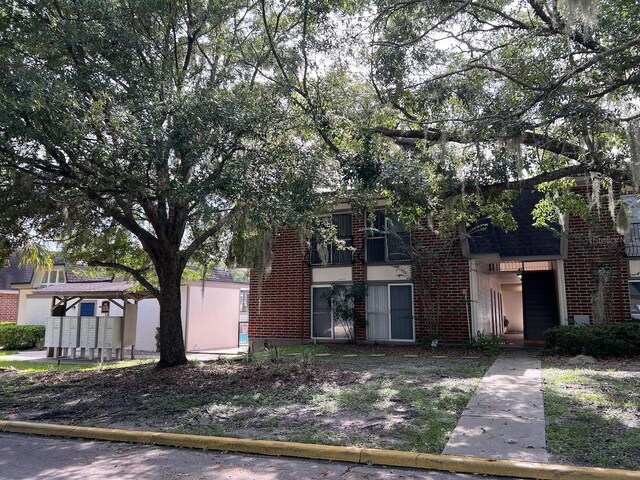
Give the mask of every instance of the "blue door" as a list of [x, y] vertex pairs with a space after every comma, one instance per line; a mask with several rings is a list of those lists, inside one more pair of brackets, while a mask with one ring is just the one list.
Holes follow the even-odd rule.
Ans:
[[83, 317], [87, 316], [88, 317], [95, 316], [95, 303], [81, 303], [80, 306], [80, 316]]

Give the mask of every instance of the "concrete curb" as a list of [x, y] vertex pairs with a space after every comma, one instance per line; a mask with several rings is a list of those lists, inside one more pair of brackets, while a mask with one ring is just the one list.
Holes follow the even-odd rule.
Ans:
[[193, 448], [206, 450], [229, 451], [275, 456], [286, 456], [313, 459], [341, 461], [353, 463], [367, 463], [379, 465], [504, 476], [546, 480], [640, 480], [640, 472], [623, 470], [557, 465], [446, 455], [423, 454], [399, 451], [260, 440], [140, 431], [8, 421], [0, 421], [0, 432], [6, 432], [98, 440]]

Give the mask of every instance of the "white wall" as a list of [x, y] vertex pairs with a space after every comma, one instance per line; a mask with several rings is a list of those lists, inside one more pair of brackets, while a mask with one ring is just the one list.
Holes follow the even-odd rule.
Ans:
[[240, 290], [243, 285], [237, 284], [208, 282], [203, 289], [202, 284], [189, 286], [188, 301], [188, 320], [186, 334], [186, 350], [218, 349], [238, 348], [238, 330], [240, 295]]
[[475, 298], [473, 298], [475, 305], [474, 311], [476, 316], [475, 321], [475, 334], [479, 331], [485, 334], [489, 334], [493, 333], [492, 325], [491, 294], [491, 289], [500, 293], [500, 284], [494, 276], [477, 271], [476, 274], [477, 288], [475, 291]]
[[[186, 344], [188, 349], [201, 348], [219, 348], [236, 347], [238, 340], [239, 299], [240, 288], [247, 288], [242, 284], [231, 284], [207, 282], [203, 298], [201, 284], [181, 287], [181, 312], [183, 327], [183, 332], [190, 331]], [[156, 351], [155, 334], [159, 324], [159, 302], [154, 298], [139, 301], [135, 345], [137, 350]], [[43, 297], [33, 296], [34, 289], [21, 289], [20, 293], [18, 319], [18, 324], [27, 325], [45, 325], [47, 317], [51, 316], [52, 297]], [[122, 316], [122, 309], [111, 303], [109, 316]], [[96, 316], [103, 316], [99, 310], [103, 299], [82, 301], [96, 303]], [[79, 304], [68, 311], [67, 316], [76, 316], [79, 311]], [[190, 304], [189, 315], [190, 326], [186, 326], [188, 300]], [[187, 296], [187, 288], [191, 290]]]
[[138, 314], [135, 346], [137, 350], [150, 351], [156, 351], [156, 347], [155, 338], [156, 330], [159, 326], [159, 314], [160, 312], [158, 300], [154, 298], [141, 300], [138, 304]]
[[510, 322], [506, 333], [523, 332], [523, 310], [522, 287], [521, 285], [502, 285], [504, 314]]
[[52, 301], [50, 297], [36, 298], [30, 296], [33, 291], [32, 289], [21, 289], [20, 292], [19, 307], [17, 323], [20, 325], [46, 325], [46, 318], [51, 316], [51, 309]]

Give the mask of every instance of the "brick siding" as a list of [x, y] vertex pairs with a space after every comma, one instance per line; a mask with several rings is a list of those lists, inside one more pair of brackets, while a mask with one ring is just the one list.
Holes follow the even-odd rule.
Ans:
[[[272, 272], [263, 278], [260, 290], [257, 275], [252, 274], [251, 281], [249, 336], [254, 348], [273, 343], [302, 343], [311, 341], [311, 269], [307, 244], [294, 229], [280, 229], [274, 237]], [[421, 245], [432, 260], [412, 267], [412, 280], [414, 288], [415, 335], [417, 341], [433, 333], [443, 341], [462, 342], [468, 338], [470, 309], [467, 301], [470, 289], [469, 260], [463, 256], [459, 239], [453, 237], [443, 238], [434, 234], [426, 227], [412, 233], [413, 245]], [[593, 316], [593, 294], [596, 289], [598, 271], [608, 272], [609, 281], [605, 296], [605, 316], [612, 321], [625, 321], [629, 319], [628, 261], [624, 256], [623, 237], [617, 234], [607, 211], [603, 211], [602, 215], [589, 222], [575, 217], [569, 218], [568, 250], [564, 265], [568, 315], [570, 319], [579, 314]], [[352, 281], [367, 283], [364, 249], [364, 213], [356, 212], [353, 216], [353, 246]], [[366, 340], [366, 329], [361, 327], [355, 330], [356, 340]], [[355, 305], [360, 316], [366, 315], [366, 301]], [[577, 189], [583, 195], [588, 195], [586, 187]]]
[[[604, 297], [604, 314], [606, 320], [617, 322], [630, 320], [628, 279], [629, 275], [628, 262], [624, 255], [624, 237], [618, 234], [605, 206], [599, 216], [596, 212], [592, 219], [586, 220], [576, 217], [570, 217], [568, 227], [568, 251], [564, 266], [568, 316], [570, 320], [576, 315], [587, 315], [593, 320], [593, 295], [597, 288], [599, 270], [608, 274], [608, 283]], [[587, 187], [579, 187], [574, 190], [587, 197], [589, 193]]]
[[17, 322], [19, 297], [18, 292], [14, 293], [0, 293], [0, 321], [10, 321]]
[[[249, 336], [254, 348], [262, 348], [265, 344], [280, 343], [299, 343], [311, 341], [311, 269], [306, 241], [300, 239], [296, 229], [280, 229], [275, 236], [273, 244], [271, 274], [265, 275], [259, 288], [257, 274], [252, 274], [251, 281]], [[459, 342], [468, 338], [466, 296], [469, 290], [469, 279], [468, 260], [462, 256], [460, 244], [449, 239], [442, 239], [426, 229], [414, 233], [414, 243], [418, 242], [430, 251], [438, 251], [441, 255], [432, 265], [428, 265], [419, 272], [414, 269], [414, 300], [416, 339], [420, 339], [429, 333], [428, 319], [436, 314], [431, 306], [438, 305], [440, 321], [437, 332], [440, 339]], [[365, 219], [363, 211], [353, 214], [353, 245], [352, 282], [366, 282], [365, 241], [364, 235]], [[358, 340], [366, 340], [366, 328], [356, 326], [355, 335]], [[359, 316], [366, 316], [366, 301], [362, 300], [356, 306]], [[418, 283], [428, 285], [428, 289], [420, 288]], [[446, 269], [439, 268], [446, 261]], [[437, 298], [433, 296], [433, 291], [438, 291]]]

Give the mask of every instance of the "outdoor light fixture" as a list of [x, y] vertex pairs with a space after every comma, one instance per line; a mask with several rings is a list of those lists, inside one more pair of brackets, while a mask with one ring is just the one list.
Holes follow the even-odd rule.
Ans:
[[521, 262], [521, 266], [517, 271], [516, 275], [520, 281], [521, 279], [522, 281], [524, 269], [524, 262]]

